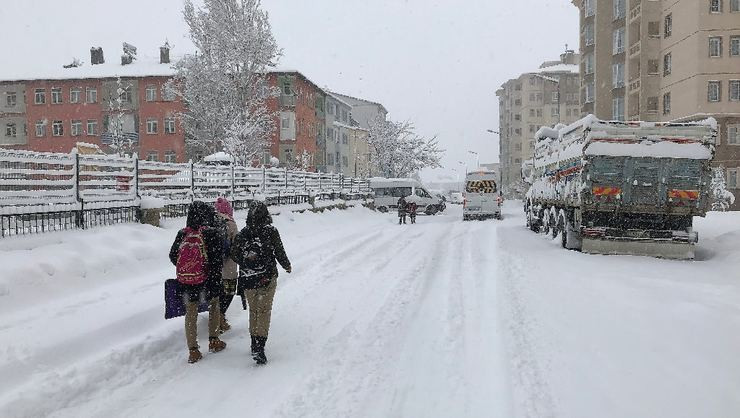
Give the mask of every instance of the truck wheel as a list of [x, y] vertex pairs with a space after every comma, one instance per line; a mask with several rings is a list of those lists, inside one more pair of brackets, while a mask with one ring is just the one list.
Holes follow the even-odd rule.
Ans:
[[541, 216], [542, 222], [542, 226], [539, 230], [547, 236], [550, 232], [550, 220], [549, 211], [545, 210], [542, 217]]

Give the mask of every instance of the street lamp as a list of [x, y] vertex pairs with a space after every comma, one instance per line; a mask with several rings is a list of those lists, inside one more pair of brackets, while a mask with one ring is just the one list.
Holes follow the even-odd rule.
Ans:
[[478, 153], [474, 151], [468, 150], [469, 155], [470, 154], [474, 154], [476, 157], [476, 169], [480, 168], [479, 167], [479, 155]]

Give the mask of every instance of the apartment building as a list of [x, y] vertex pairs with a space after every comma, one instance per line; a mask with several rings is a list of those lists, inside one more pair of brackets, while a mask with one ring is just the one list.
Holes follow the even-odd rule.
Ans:
[[561, 55], [560, 60], [544, 62], [537, 70], [525, 73], [504, 83], [496, 93], [499, 100], [499, 119], [500, 147], [499, 151], [500, 175], [503, 191], [508, 194], [519, 192], [515, 189], [521, 178], [521, 162], [533, 157], [534, 147], [534, 135], [541, 126], [552, 126], [558, 123], [569, 124], [578, 119], [581, 113], [579, 97], [580, 82], [578, 68], [579, 56], [572, 51], [567, 51]]
[[342, 100], [333, 93], [328, 93], [326, 101], [327, 114], [326, 119], [326, 133], [327, 143], [326, 150], [327, 172], [340, 173], [344, 173], [350, 169], [350, 137], [353, 129], [352, 110], [352, 106]]
[[[583, 114], [592, 113], [601, 118], [618, 120], [673, 121], [690, 121], [714, 117], [720, 124], [715, 164], [726, 169], [728, 188], [739, 198], [738, 174], [740, 161], [740, 0], [571, 0], [580, 12], [581, 71], [583, 75], [581, 93]], [[740, 211], [740, 198], [732, 208]]]
[[325, 156], [326, 138], [324, 134], [326, 129], [326, 114], [325, 110], [326, 92], [300, 72], [293, 70], [275, 70], [267, 74], [269, 84], [280, 89], [280, 95], [267, 101], [268, 109], [276, 114], [276, 123], [280, 127], [274, 131], [270, 144], [270, 154], [280, 159], [280, 164], [291, 167], [300, 166], [305, 169], [314, 170], [326, 166]]
[[343, 166], [342, 172], [349, 175], [354, 175], [355, 171], [360, 175], [367, 173], [371, 175], [378, 172], [378, 167], [375, 158], [375, 154], [369, 145], [367, 139], [372, 121], [379, 119], [386, 120], [388, 112], [384, 105], [369, 100], [333, 92], [330, 94], [337, 100], [345, 104], [350, 106], [351, 110], [349, 117], [349, 150], [347, 166]]
[[91, 48], [91, 64], [66, 66], [53, 73], [0, 76], [0, 128], [0, 146], [46, 152], [69, 152], [80, 143], [93, 144], [107, 150], [120, 139], [132, 144], [131, 150], [138, 153], [140, 158], [159, 161], [178, 162], [186, 161], [184, 142], [184, 130], [176, 116], [183, 110], [183, 105], [165, 85], [175, 72], [169, 61], [169, 46], [163, 46], [159, 61], [140, 57], [134, 61], [122, 59], [121, 64], [104, 62], [102, 49]]

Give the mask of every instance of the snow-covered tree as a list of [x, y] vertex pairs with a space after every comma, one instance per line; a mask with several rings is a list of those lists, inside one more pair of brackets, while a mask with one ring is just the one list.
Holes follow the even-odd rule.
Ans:
[[724, 168], [720, 166], [712, 169], [713, 174], [710, 186], [712, 191], [712, 211], [727, 211], [734, 202], [735, 198], [734, 194], [728, 191], [726, 187], [726, 182], [724, 174]]
[[128, 97], [133, 84], [122, 81], [120, 75], [116, 81], [116, 90], [108, 99], [108, 103], [109, 117], [107, 130], [110, 135], [110, 148], [116, 153], [121, 156], [126, 155], [132, 155], [136, 152], [137, 144], [131, 135], [127, 135], [124, 129], [124, 123], [126, 115], [124, 101], [124, 97]]
[[380, 117], [370, 122], [368, 142], [374, 155], [374, 159], [381, 175], [388, 177], [406, 177], [424, 168], [436, 168], [441, 167], [440, 160], [444, 151], [440, 149], [436, 137], [428, 139], [417, 134], [412, 123], [408, 122], [393, 122]]
[[287, 163], [288, 168], [298, 170], [304, 171], [308, 171], [313, 165], [313, 155], [306, 150], [304, 150], [297, 155]]
[[235, 156], [240, 163], [247, 164], [262, 156], [275, 127], [275, 115], [267, 109], [267, 100], [279, 94], [276, 90], [269, 87], [265, 73], [268, 68], [274, 66], [281, 53], [273, 36], [266, 12], [262, 10], [260, 0], [204, 0], [202, 8], [196, 8], [191, 0], [186, 0], [183, 13], [190, 30], [190, 36], [197, 50], [196, 54], [185, 57], [178, 64], [178, 75], [173, 86], [187, 104], [187, 111], [182, 115], [186, 133], [186, 144], [191, 152], [204, 155], [223, 151]]

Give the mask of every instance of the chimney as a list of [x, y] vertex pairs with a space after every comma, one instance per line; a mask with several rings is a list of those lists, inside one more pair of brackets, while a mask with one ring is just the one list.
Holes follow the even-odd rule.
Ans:
[[105, 62], [104, 59], [103, 51], [102, 47], [91, 47], [90, 51], [91, 59], [91, 65], [103, 64]]
[[171, 48], [168, 42], [164, 42], [166, 43], [164, 45], [160, 47], [160, 64], [169, 64], [170, 62], [170, 48]]
[[125, 42], [123, 44], [123, 54], [121, 57], [121, 65], [131, 64], [136, 57], [137, 52], [137, 48], [134, 46]]

